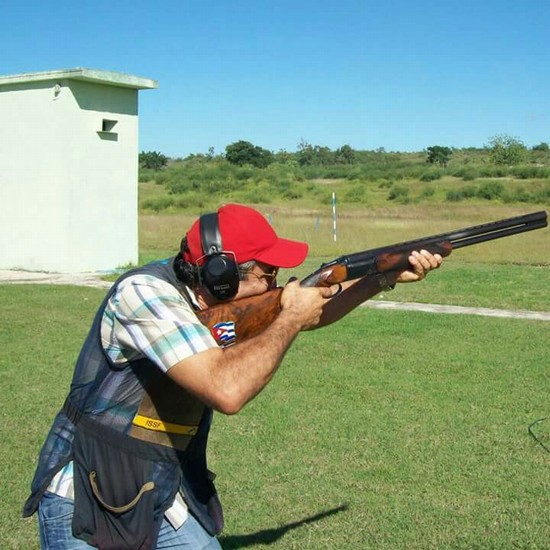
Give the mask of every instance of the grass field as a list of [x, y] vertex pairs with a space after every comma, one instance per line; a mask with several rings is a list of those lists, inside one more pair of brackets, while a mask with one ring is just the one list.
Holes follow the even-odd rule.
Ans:
[[[533, 421], [550, 416], [549, 322], [369, 310], [361, 308], [333, 327], [299, 336], [271, 385], [238, 416], [216, 415], [210, 447], [210, 466], [218, 475], [218, 487], [226, 507], [226, 529], [221, 539], [224, 548], [483, 549], [545, 549], [549, 548], [550, 456], [526, 430]], [[0, 381], [2, 386], [0, 472], [2, 496], [0, 506], [0, 548], [37, 549], [36, 520], [21, 520], [20, 512], [36, 462], [36, 456], [53, 417], [65, 397], [77, 353], [104, 290], [64, 286], [0, 285], [2, 304], [0, 330]], [[548, 229], [504, 240], [490, 249], [486, 244], [454, 253], [440, 270], [418, 285], [400, 285], [387, 299], [550, 311]], [[338, 241], [333, 243], [328, 216], [316, 212], [265, 210], [278, 230], [286, 236], [306, 239], [312, 243], [312, 256], [303, 274], [325, 259], [344, 253], [541, 209], [497, 206], [486, 209], [438, 210], [430, 217], [424, 209], [349, 213], [340, 220]], [[141, 217], [142, 260], [171, 254], [190, 218], [177, 214]], [[550, 419], [535, 426], [541, 440], [550, 446]]]

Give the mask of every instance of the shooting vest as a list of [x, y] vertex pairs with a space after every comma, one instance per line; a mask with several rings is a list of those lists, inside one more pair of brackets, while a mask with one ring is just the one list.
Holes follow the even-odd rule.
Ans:
[[136, 274], [150, 274], [173, 285], [190, 301], [184, 286], [175, 276], [172, 266], [172, 258], [135, 269], [122, 276], [112, 287], [99, 309], [78, 358], [68, 397], [62, 409], [57, 415], [41, 451], [38, 465], [31, 487], [31, 494], [24, 507], [23, 516], [30, 516], [36, 511], [40, 498], [57, 472], [73, 459], [74, 465], [75, 503], [73, 531], [76, 536], [102, 548], [154, 548], [164, 513], [171, 506], [177, 492], [181, 489], [190, 512], [211, 535], [221, 531], [223, 520], [212, 479], [206, 464], [206, 447], [213, 411], [174, 383], [149, 360], [141, 359], [121, 365], [114, 365], [106, 355], [101, 344], [101, 323], [105, 307], [123, 279]]

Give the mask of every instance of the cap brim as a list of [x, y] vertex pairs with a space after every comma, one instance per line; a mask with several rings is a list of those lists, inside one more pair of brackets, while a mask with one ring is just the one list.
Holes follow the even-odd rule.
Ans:
[[255, 259], [259, 261], [274, 267], [287, 268], [292, 268], [301, 264], [307, 256], [309, 247], [307, 243], [282, 238], [278, 238], [274, 245], [267, 249], [256, 255]]

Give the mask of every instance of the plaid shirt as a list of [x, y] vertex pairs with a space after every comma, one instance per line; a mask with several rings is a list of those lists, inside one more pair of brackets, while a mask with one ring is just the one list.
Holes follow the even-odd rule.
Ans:
[[[146, 358], [153, 361], [164, 373], [181, 361], [203, 351], [218, 346], [206, 327], [199, 322], [192, 307], [174, 286], [151, 275], [139, 274], [124, 279], [108, 302], [104, 312], [101, 327], [102, 345], [108, 356], [114, 363], [122, 365], [132, 360]], [[73, 466], [72, 461], [56, 475], [48, 488], [50, 492], [69, 498], [74, 498], [73, 479]], [[173, 505], [166, 513], [166, 517], [176, 528], [184, 522], [187, 516], [187, 509], [179, 494]]]
[[183, 360], [217, 345], [207, 328], [199, 322], [191, 306], [173, 286], [151, 275], [136, 275], [122, 281], [117, 291], [109, 301], [104, 313], [101, 329], [102, 343], [103, 347], [112, 361], [119, 364], [145, 357], [154, 362], [164, 372]]

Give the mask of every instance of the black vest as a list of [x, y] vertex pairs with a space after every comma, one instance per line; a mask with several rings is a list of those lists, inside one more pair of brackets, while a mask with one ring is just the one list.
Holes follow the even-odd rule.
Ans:
[[[36, 511], [40, 498], [57, 472], [71, 460], [75, 460], [75, 519], [73, 523], [73, 532], [93, 544], [98, 542], [89, 531], [97, 528], [90, 526], [87, 516], [91, 511], [79, 501], [93, 500], [102, 500], [90, 485], [116, 499], [123, 493], [131, 495], [135, 488], [152, 483], [156, 487], [147, 498], [153, 499], [153, 537], [155, 541], [164, 513], [170, 506], [178, 490], [182, 491], [190, 512], [212, 536], [221, 530], [221, 511], [206, 461], [206, 449], [213, 411], [179, 388], [172, 389], [183, 392], [178, 397], [193, 410], [198, 424], [183, 446], [179, 443], [173, 446], [148, 441], [134, 432], [139, 430], [132, 422], [149, 396], [152, 378], [164, 382], [169, 378], [147, 359], [129, 362], [121, 366], [113, 364], [106, 355], [101, 344], [101, 323], [106, 304], [124, 278], [137, 274], [150, 274], [173, 285], [189, 301], [185, 287], [175, 276], [172, 265], [173, 258], [132, 270], [120, 277], [110, 290], [99, 309], [79, 355], [66, 403], [56, 417], [41, 451], [38, 465], [31, 487], [31, 494], [24, 507], [23, 516], [30, 516]], [[144, 479], [134, 479], [134, 489], [125, 487], [107, 488], [98, 475], [113, 476], [110, 485], [116, 485], [119, 475], [126, 479], [128, 470], [143, 470]], [[120, 501], [112, 505], [118, 513], [124, 504]], [[91, 468], [98, 477], [96, 485], [90, 478]], [[127, 472], [110, 472], [116, 464]], [[101, 523], [111, 520], [95, 519]], [[144, 463], [135, 464], [134, 459]], [[126, 458], [131, 461], [124, 465]], [[141, 519], [131, 519], [141, 523]]]

